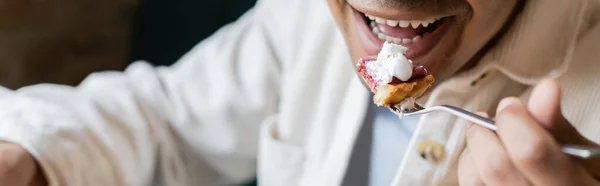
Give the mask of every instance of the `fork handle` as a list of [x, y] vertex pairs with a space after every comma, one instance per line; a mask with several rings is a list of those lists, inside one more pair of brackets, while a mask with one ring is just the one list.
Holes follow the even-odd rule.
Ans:
[[444, 105], [444, 107], [441, 107], [444, 111], [449, 112], [454, 115], [472, 122], [488, 129], [495, 131], [497, 130], [497, 127], [494, 120], [478, 115], [460, 108], [448, 105]]
[[[496, 131], [497, 127], [495, 121], [491, 119], [477, 115], [462, 109], [453, 106], [445, 105], [444, 110], [462, 118], [494, 131]], [[586, 159], [594, 157], [600, 157], [600, 148], [596, 148], [587, 146], [573, 145], [561, 145], [561, 151], [568, 155], [581, 158]], [[450, 109], [445, 107], [453, 107], [456, 109]]]

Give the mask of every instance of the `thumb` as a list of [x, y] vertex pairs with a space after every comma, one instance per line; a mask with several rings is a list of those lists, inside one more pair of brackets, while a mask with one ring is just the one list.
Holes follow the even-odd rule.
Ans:
[[528, 103], [528, 109], [533, 117], [546, 129], [553, 129], [563, 121], [559, 122], [559, 120], [563, 120], [560, 103], [561, 99], [561, 91], [559, 85], [555, 81], [551, 80], [544, 80], [534, 87]]
[[558, 141], [562, 143], [577, 144], [588, 144], [587, 139], [580, 135], [578, 131], [563, 117], [561, 110], [561, 90], [557, 82], [553, 80], [544, 80], [537, 85], [533, 90], [527, 105], [529, 111], [532, 116], [540, 125], [551, 133], [556, 139]]
[[[575, 127], [562, 115], [561, 108], [561, 90], [557, 82], [553, 80], [544, 80], [537, 85], [533, 90], [527, 106], [530, 113], [538, 122], [543, 127], [550, 132], [559, 143], [563, 144], [582, 145], [596, 147], [600, 147], [600, 146], [589, 140], [579, 133]], [[600, 159], [596, 158], [591, 158], [593, 159], [578, 160], [590, 173], [596, 177], [600, 176]]]

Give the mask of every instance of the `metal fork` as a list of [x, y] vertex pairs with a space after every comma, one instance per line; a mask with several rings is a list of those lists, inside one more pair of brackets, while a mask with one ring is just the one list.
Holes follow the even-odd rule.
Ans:
[[[415, 105], [413, 109], [405, 110], [401, 110], [398, 105], [394, 106], [387, 106], [391, 111], [397, 115], [402, 118], [402, 117], [425, 114], [437, 111], [441, 111], [445, 112], [474, 123], [491, 130], [496, 132], [497, 128], [494, 120], [483, 117], [471, 112], [464, 110], [460, 108], [448, 105], [433, 106], [428, 108], [425, 108], [419, 104], [415, 102]], [[587, 159], [600, 156], [600, 148], [595, 148], [586, 146], [574, 145], [561, 145], [561, 150], [566, 154], [584, 159]]]

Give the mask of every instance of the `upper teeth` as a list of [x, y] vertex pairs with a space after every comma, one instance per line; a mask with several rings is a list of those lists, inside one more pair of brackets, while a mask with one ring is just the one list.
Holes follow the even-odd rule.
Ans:
[[400, 45], [408, 44], [419, 41], [421, 38], [426, 36], [430, 33], [427, 32], [422, 35], [418, 35], [412, 38], [398, 38], [386, 35], [380, 31], [375, 22], [371, 22], [370, 27], [372, 28], [372, 32], [381, 40], [382, 40], [394, 43]]
[[421, 25], [424, 27], [428, 27], [431, 24], [440, 19], [441, 18], [430, 18], [423, 20], [389, 20], [379, 17], [374, 16], [367, 14], [366, 15], [369, 19], [381, 24], [386, 24], [393, 27], [398, 26], [405, 28], [411, 26], [416, 29], [417, 28]]

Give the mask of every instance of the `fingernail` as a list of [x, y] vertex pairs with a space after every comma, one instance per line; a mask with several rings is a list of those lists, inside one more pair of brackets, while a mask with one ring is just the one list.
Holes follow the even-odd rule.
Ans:
[[507, 97], [509, 98], [505, 98], [500, 101], [497, 107], [496, 114], [500, 113], [501, 111], [510, 106], [514, 104], [518, 104], [519, 102], [520, 101], [516, 98], [512, 97]]
[[488, 118], [490, 116], [485, 112], [476, 112], [477, 115]]

